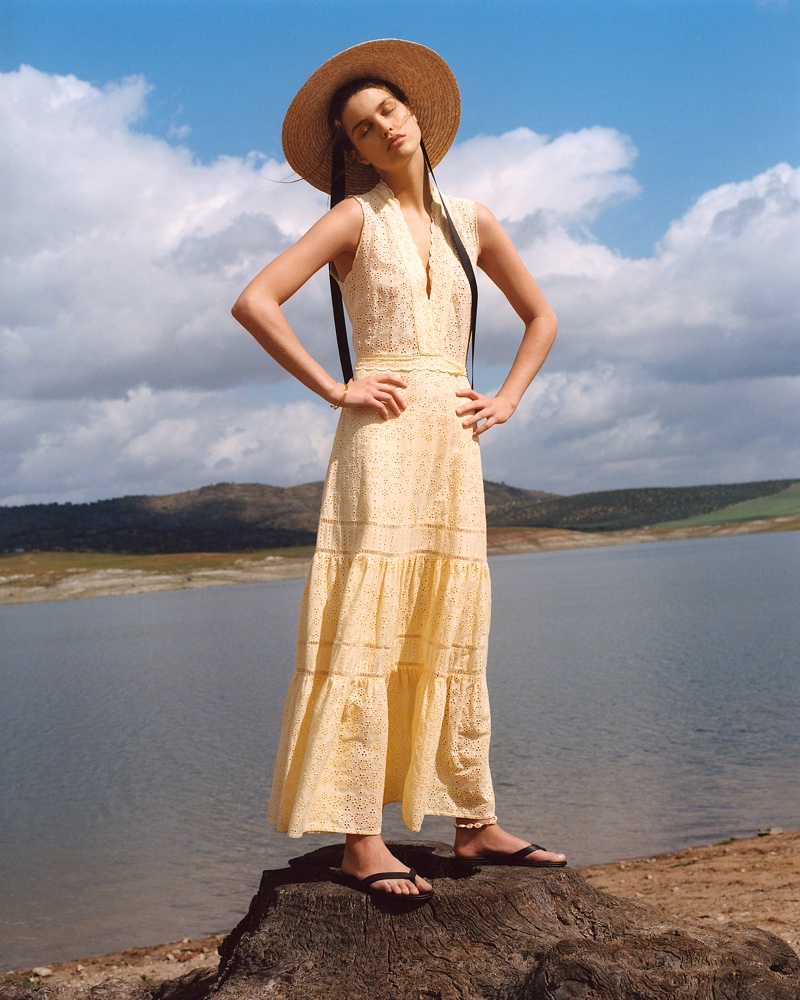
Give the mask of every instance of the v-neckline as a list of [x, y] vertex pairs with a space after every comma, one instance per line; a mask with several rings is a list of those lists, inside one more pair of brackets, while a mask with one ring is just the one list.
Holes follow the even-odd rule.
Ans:
[[424, 283], [425, 300], [432, 302], [434, 285], [433, 279], [434, 275], [433, 265], [434, 251], [436, 242], [435, 237], [435, 215], [438, 202], [432, 193], [430, 223], [430, 241], [427, 267], [424, 262], [404, 214], [398, 199], [386, 182], [382, 182], [386, 187], [391, 199], [395, 204], [395, 210], [399, 215], [406, 238], [422, 272]]

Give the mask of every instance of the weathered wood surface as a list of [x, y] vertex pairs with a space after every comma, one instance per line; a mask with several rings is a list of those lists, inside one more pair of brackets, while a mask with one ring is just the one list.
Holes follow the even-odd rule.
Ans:
[[436, 895], [432, 902], [397, 913], [392, 906], [335, 883], [330, 870], [341, 860], [341, 848], [326, 848], [293, 860], [288, 869], [265, 871], [248, 913], [222, 944], [220, 973], [196, 973], [159, 985], [110, 983], [80, 992], [43, 987], [0, 992], [2, 1000], [246, 1000], [800, 1000], [800, 959], [783, 940], [751, 926], [731, 924], [715, 929], [679, 923], [646, 904], [603, 894], [569, 869], [459, 868], [445, 844], [404, 842], [391, 845], [394, 853], [435, 883]]
[[435, 900], [402, 913], [330, 881], [330, 866], [340, 862], [341, 849], [327, 848], [295, 860], [289, 871], [266, 872], [247, 916], [222, 945], [221, 977], [212, 996], [232, 1000], [275, 998], [289, 1000], [523, 1000], [800, 1000], [800, 960], [783, 940], [746, 925], [729, 925], [723, 930], [681, 925], [647, 905], [602, 894], [569, 869], [541, 870], [495, 867], [463, 870], [453, 862], [447, 845], [431, 843], [393, 844], [394, 853], [435, 883]]

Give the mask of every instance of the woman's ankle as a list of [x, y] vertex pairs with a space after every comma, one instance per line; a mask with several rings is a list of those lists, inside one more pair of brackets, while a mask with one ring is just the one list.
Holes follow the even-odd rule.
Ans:
[[367, 835], [346, 833], [345, 838], [345, 847], [351, 849], [357, 849], [362, 846], [369, 846], [378, 842], [383, 843], [382, 834], [369, 834]]
[[497, 825], [498, 821], [497, 814], [482, 818], [473, 818], [455, 817], [454, 826], [458, 829], [481, 829], [488, 826]]

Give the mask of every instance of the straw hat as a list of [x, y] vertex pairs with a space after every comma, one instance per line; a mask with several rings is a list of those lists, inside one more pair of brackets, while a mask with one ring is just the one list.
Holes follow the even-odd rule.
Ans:
[[[364, 77], [376, 77], [395, 84], [406, 94], [417, 118], [429, 157], [433, 166], [440, 162], [454, 140], [460, 120], [460, 96], [455, 77], [444, 59], [431, 49], [418, 43], [397, 39], [380, 39], [362, 43], [341, 52], [327, 61], [311, 75], [294, 98], [285, 116], [282, 133], [283, 150], [291, 167], [304, 179], [320, 190], [329, 193], [331, 181], [331, 137], [327, 119], [330, 102], [336, 92], [349, 81]], [[346, 157], [346, 194], [364, 193], [381, 180], [373, 168]]]

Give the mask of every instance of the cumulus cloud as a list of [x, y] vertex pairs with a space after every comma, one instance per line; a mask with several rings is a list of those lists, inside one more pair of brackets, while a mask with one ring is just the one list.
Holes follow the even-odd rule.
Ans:
[[513, 417], [517, 426], [506, 425], [483, 457], [486, 476], [526, 486], [547, 483], [547, 489], [565, 494], [638, 485], [684, 485], [795, 477], [800, 466], [800, 379], [795, 376], [736, 378], [705, 384], [645, 376], [637, 365], [621, 366], [600, 362], [579, 372], [543, 370]]
[[48, 502], [54, 499], [118, 496], [133, 493], [167, 493], [223, 481], [268, 482], [281, 486], [318, 479], [324, 474], [336, 424], [330, 409], [307, 400], [279, 404], [267, 401], [263, 392], [241, 391], [204, 392], [182, 389], [159, 391], [140, 385], [119, 398], [72, 400], [61, 403], [15, 402], [13, 414], [0, 412], [0, 422], [12, 431], [0, 455], [6, 504]]
[[[50, 76], [27, 67], [1, 77], [0, 110], [3, 122], [2, 190], [15, 192], [3, 224], [8, 258], [0, 279], [3, 310], [2, 349], [7, 361], [0, 376], [0, 391], [41, 399], [116, 395], [141, 382], [163, 389], [176, 386], [205, 388], [236, 384], [252, 376], [253, 354], [244, 337], [235, 336], [228, 309], [245, 280], [309, 226], [324, 208], [323, 199], [306, 185], [277, 185], [271, 178], [287, 177], [287, 166], [255, 155], [244, 159], [224, 157], [207, 166], [194, 161], [188, 149], [174, 146], [132, 128], [145, 115], [146, 84], [138, 77], [101, 89], [71, 77]], [[275, 371], [264, 365], [263, 379]]]
[[566, 134], [551, 140], [526, 128], [519, 128], [499, 136], [479, 136], [462, 142], [450, 152], [441, 171], [447, 190], [468, 192], [470, 197], [491, 206], [497, 216], [512, 224], [536, 215], [561, 221], [589, 221], [612, 202], [637, 195], [640, 186], [629, 172], [637, 153], [633, 143], [614, 129], [593, 127]]
[[[14, 503], [174, 491], [221, 480], [293, 483], [323, 476], [335, 418], [328, 408], [290, 380], [232, 320], [228, 310], [243, 284], [323, 213], [326, 199], [305, 184], [277, 183], [291, 177], [287, 165], [254, 153], [200, 164], [183, 145], [188, 133], [175, 130], [172, 143], [146, 134], [148, 83], [136, 76], [105, 87], [24, 67], [0, 77], [0, 188], [15, 192], [4, 213], [4, 251], [0, 275], [1, 502]], [[455, 146], [437, 173], [445, 189], [479, 198], [501, 218], [558, 311], [562, 327], [555, 350], [512, 421], [484, 437], [486, 475], [518, 484], [561, 491], [797, 475], [800, 363], [797, 318], [800, 313], [800, 171], [782, 163], [749, 180], [708, 191], [671, 226], [649, 258], [627, 259], [592, 239], [591, 222], [613, 203], [642, 194], [633, 174], [636, 152], [631, 140], [613, 129], [594, 127], [550, 139], [523, 128], [498, 136], [479, 136]], [[482, 281], [478, 375], [487, 390], [514, 357], [520, 324], [495, 288]], [[335, 371], [337, 363], [324, 274], [317, 276], [286, 306], [291, 321], [319, 360]]]
[[654, 372], [705, 382], [723, 378], [800, 373], [800, 355], [797, 324], [800, 313], [800, 288], [794, 279], [800, 266], [800, 172], [783, 163], [744, 183], [726, 185], [704, 195], [682, 218], [673, 224], [657, 248], [654, 257], [645, 261], [621, 261], [604, 283], [601, 324], [597, 329], [598, 343], [606, 345], [609, 356], [636, 360]]

